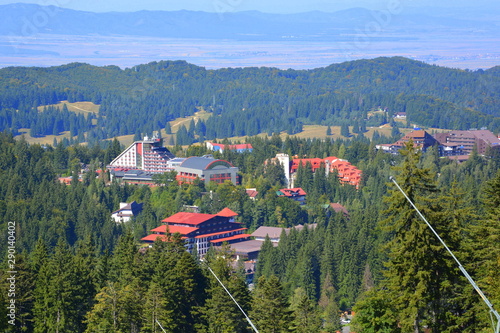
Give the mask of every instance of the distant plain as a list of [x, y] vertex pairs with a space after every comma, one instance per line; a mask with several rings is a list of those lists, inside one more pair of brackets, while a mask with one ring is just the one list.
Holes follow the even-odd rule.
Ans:
[[190, 63], [208, 68], [264, 66], [285, 69], [312, 69], [346, 61], [387, 56], [402, 56], [432, 64], [461, 69], [486, 69], [500, 64], [500, 6], [460, 8], [418, 7], [405, 4], [397, 11], [387, 8], [380, 10], [356, 8], [334, 12], [309, 12], [288, 15], [264, 13], [256, 11], [213, 13], [194, 11], [150, 11], [95, 13], [29, 4], [0, 5], [0, 67], [15, 66], [50, 66], [76, 62], [82, 62], [100, 66], [115, 65], [123, 68], [161, 60], [185, 60]]

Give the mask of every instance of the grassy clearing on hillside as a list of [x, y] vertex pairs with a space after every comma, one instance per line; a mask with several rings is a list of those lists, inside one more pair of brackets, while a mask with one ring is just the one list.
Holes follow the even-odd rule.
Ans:
[[211, 117], [212, 113], [206, 111], [202, 109], [199, 110], [201, 111], [195, 112], [194, 116], [190, 116], [183, 118], [178, 118], [170, 122], [171, 127], [173, 133], [176, 133], [180, 127], [180, 126], [184, 126], [188, 129], [189, 129], [189, 125], [192, 119], [194, 119], [195, 123], [199, 120], [207, 121], [206, 120]]
[[[178, 118], [170, 122], [171, 128], [173, 134], [167, 134], [163, 128], [160, 133], [165, 145], [170, 145], [169, 142], [172, 142], [171, 137], [175, 142], [175, 133], [179, 130], [180, 126], [186, 126], [189, 130], [189, 125], [192, 119], [194, 119], [195, 123], [200, 119], [206, 121], [212, 114], [203, 110], [200, 110], [193, 115], [188, 117], [182, 118]], [[128, 146], [134, 142], [134, 135], [126, 135], [122, 136], [116, 137], [122, 145]]]
[[[169, 146], [175, 141], [175, 133], [179, 130], [180, 126], [185, 126], [188, 128], [192, 119], [196, 122], [201, 119], [205, 121], [213, 114], [202, 109], [191, 116], [182, 118], [178, 118], [170, 122], [171, 128], [173, 134], [167, 134], [163, 128], [161, 131], [161, 135], [164, 140], [164, 145]], [[326, 136], [327, 126], [317, 125], [303, 125], [303, 131], [297, 134], [291, 135], [295, 137], [313, 139], [313, 138], [322, 139], [349, 139], [340, 135], [340, 126], [330, 126], [333, 135]], [[99, 109], [99, 105], [94, 104], [91, 102], [82, 102], [70, 103], [66, 101], [62, 101], [61, 103], [54, 105], [62, 108], [63, 104], [67, 104], [68, 110], [79, 113], [98, 113]], [[29, 134], [29, 129], [21, 129], [20, 132], [24, 133], [25, 138], [29, 143], [46, 144], [52, 144], [55, 137], [59, 142], [63, 137], [70, 138], [69, 132], [64, 132], [59, 136], [50, 135], [39, 138], [32, 138]], [[379, 127], [370, 127], [364, 135], [371, 140], [373, 136], [374, 131], [378, 131], [378, 134], [390, 137], [392, 129], [389, 123]], [[129, 146], [134, 140], [134, 135], [125, 135], [116, 137], [122, 145]], [[235, 142], [239, 141], [243, 143], [247, 137], [232, 137], [228, 140]], [[413, 130], [405, 128], [399, 130], [405, 135]], [[429, 132], [434, 130], [439, 132], [448, 131], [441, 129], [425, 129]], [[285, 131], [279, 134], [284, 140], [288, 135]], [[264, 133], [257, 135], [262, 137], [267, 136], [267, 134]], [[352, 134], [352, 127], [349, 128]]]
[[[60, 103], [52, 105], [48, 105], [50, 106], [54, 106], [60, 108], [61, 110], [65, 104], [70, 112], [81, 113], [85, 114], [92, 113], [97, 114], [99, 111], [100, 105], [97, 105], [91, 102], [77, 102], [71, 103], [67, 101], [61, 101]], [[40, 112], [43, 111], [44, 106], [39, 106], [38, 109]]]
[[[324, 139], [328, 138], [333, 139], [348, 139], [340, 134], [341, 129], [340, 126], [330, 126], [332, 135], [327, 136], [326, 133], [328, 127], [319, 125], [305, 125], [302, 132], [291, 136], [302, 138], [315, 138]], [[371, 139], [373, 136], [373, 134], [376, 130], [380, 135], [391, 136], [391, 132], [392, 128], [388, 125], [389, 126], [373, 127], [367, 128], [367, 132], [363, 133], [363, 135]], [[353, 127], [349, 127], [349, 130], [352, 135], [350, 138], [354, 138], [357, 134], [352, 134]], [[286, 133], [282, 133], [281, 136], [286, 138], [287, 134]], [[406, 132], [406, 128], [405, 130], [401, 130], [402, 132]]]
[[16, 139], [20, 139], [22, 135], [28, 143], [33, 144], [48, 145], [52, 145], [55, 137], [59, 143], [63, 138], [70, 138], [70, 132], [66, 131], [61, 134], [57, 136], [53, 135], [49, 135], [42, 137], [38, 137], [34, 138], [30, 136], [29, 131], [30, 130], [26, 128], [22, 128], [18, 131], [22, 134], [15, 137]]

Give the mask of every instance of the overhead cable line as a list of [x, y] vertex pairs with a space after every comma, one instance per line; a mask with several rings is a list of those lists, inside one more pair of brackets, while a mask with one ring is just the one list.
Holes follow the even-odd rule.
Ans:
[[158, 320], [159, 319], [155, 319], [157, 324], [158, 324], [164, 333], [166, 333], [165, 329], [164, 329]]

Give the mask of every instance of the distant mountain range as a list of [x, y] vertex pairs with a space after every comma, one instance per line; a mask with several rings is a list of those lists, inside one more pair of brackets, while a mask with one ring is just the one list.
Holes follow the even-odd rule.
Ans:
[[329, 13], [316, 11], [297, 14], [268, 14], [256, 11], [217, 13], [190, 11], [150, 11], [97, 13], [71, 10], [50, 6], [18, 3], [0, 6], [0, 35], [15, 36], [30, 36], [39, 34], [122, 36], [141, 36], [175, 38], [251, 40], [271, 41], [292, 39], [313, 41], [332, 40], [342, 40], [346, 36], [372, 29], [400, 33], [425, 33], [454, 30], [479, 30], [489, 35], [500, 32], [498, 16], [484, 9], [479, 13], [465, 17], [463, 13], [443, 9], [435, 11], [433, 15], [425, 14], [431, 11], [413, 8], [406, 8], [399, 14], [356, 8]]

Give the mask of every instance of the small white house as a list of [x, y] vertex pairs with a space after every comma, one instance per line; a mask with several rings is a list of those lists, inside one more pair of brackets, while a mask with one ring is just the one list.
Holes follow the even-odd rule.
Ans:
[[406, 112], [397, 112], [396, 114], [395, 112], [394, 118], [399, 119], [406, 119]]
[[142, 211], [143, 207], [143, 203], [138, 203], [134, 201], [130, 203], [120, 203], [120, 208], [112, 213], [111, 217], [116, 223], [120, 223], [127, 222], [132, 218], [136, 216]]

